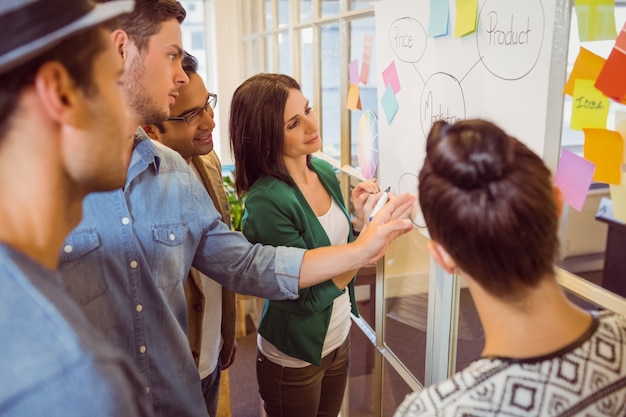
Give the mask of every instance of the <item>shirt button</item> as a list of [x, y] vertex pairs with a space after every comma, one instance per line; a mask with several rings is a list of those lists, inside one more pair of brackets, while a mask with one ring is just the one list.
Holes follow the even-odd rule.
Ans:
[[145, 353], [147, 349], [146, 346], [142, 346], [144, 345], [140, 346], [139, 351], [139, 352], [143, 354], [144, 353]]
[[123, 223], [121, 224], [128, 225], [130, 221], [129, 218], [125, 217], [123, 217], [121, 221]]
[[143, 308], [141, 304], [137, 304], [136, 309], [137, 312], [141, 312]]
[[137, 268], [138, 264], [137, 261], [134, 260], [130, 262], [130, 267], [134, 269]]
[[64, 252], [69, 254], [70, 253], [72, 252], [73, 248], [71, 245], [65, 245], [64, 248]]
[[175, 236], [172, 232], [169, 236], [170, 241], [174, 241], [175, 240]]
[[150, 387], [146, 386], [148, 387], [145, 387], [145, 391], [147, 395], [148, 394], [150, 393]]

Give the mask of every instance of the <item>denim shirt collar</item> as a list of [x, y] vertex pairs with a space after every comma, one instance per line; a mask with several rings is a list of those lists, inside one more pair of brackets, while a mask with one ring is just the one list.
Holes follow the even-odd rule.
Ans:
[[134, 140], [134, 148], [130, 164], [125, 188], [127, 188], [134, 178], [149, 167], [152, 167], [154, 174], [159, 175], [161, 159], [156, 148], [147, 134], [141, 127], [138, 127], [135, 133]]

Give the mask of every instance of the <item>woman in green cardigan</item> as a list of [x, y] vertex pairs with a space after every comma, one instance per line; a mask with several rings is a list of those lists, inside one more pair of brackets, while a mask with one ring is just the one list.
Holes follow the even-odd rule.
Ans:
[[[310, 155], [321, 149], [317, 118], [294, 78], [279, 74], [257, 74], [240, 85], [233, 96], [230, 119], [230, 139], [235, 161], [235, 182], [238, 193], [246, 194], [243, 233], [253, 243], [311, 248], [345, 243], [354, 240], [354, 234], [364, 228], [364, 220], [381, 193], [375, 181], [361, 182], [352, 193], [355, 217], [352, 223], [345, 206], [335, 172], [329, 164]], [[296, 416], [300, 417], [337, 416], [341, 407], [348, 373], [350, 313], [358, 315], [354, 292], [355, 270], [299, 292], [299, 299], [279, 301], [266, 300], [258, 329], [257, 379], [268, 417]]]

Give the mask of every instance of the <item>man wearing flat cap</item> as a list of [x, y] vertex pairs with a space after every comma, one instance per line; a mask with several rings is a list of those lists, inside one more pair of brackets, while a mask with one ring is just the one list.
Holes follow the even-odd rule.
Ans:
[[112, 19], [133, 9], [133, 1], [115, 1], [96, 6], [88, 0], [1, 0], [0, 5], [0, 22], [4, 35], [0, 40], [0, 369], [0, 416], [150, 416], [154, 414], [143, 388], [144, 382], [133, 364], [90, 325], [78, 305], [67, 294], [58, 270], [58, 259], [65, 237], [81, 220], [83, 198], [90, 192], [114, 189], [124, 184], [132, 146], [132, 131], [120, 87], [123, 64], [110, 39], [110, 32], [105, 26]]

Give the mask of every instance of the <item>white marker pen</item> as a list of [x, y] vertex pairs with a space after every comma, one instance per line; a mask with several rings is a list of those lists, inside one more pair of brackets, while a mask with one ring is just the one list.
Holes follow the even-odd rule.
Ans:
[[377, 202], [370, 216], [370, 221], [372, 221], [373, 217], [382, 209], [387, 202], [389, 197], [390, 187], [387, 187]]

